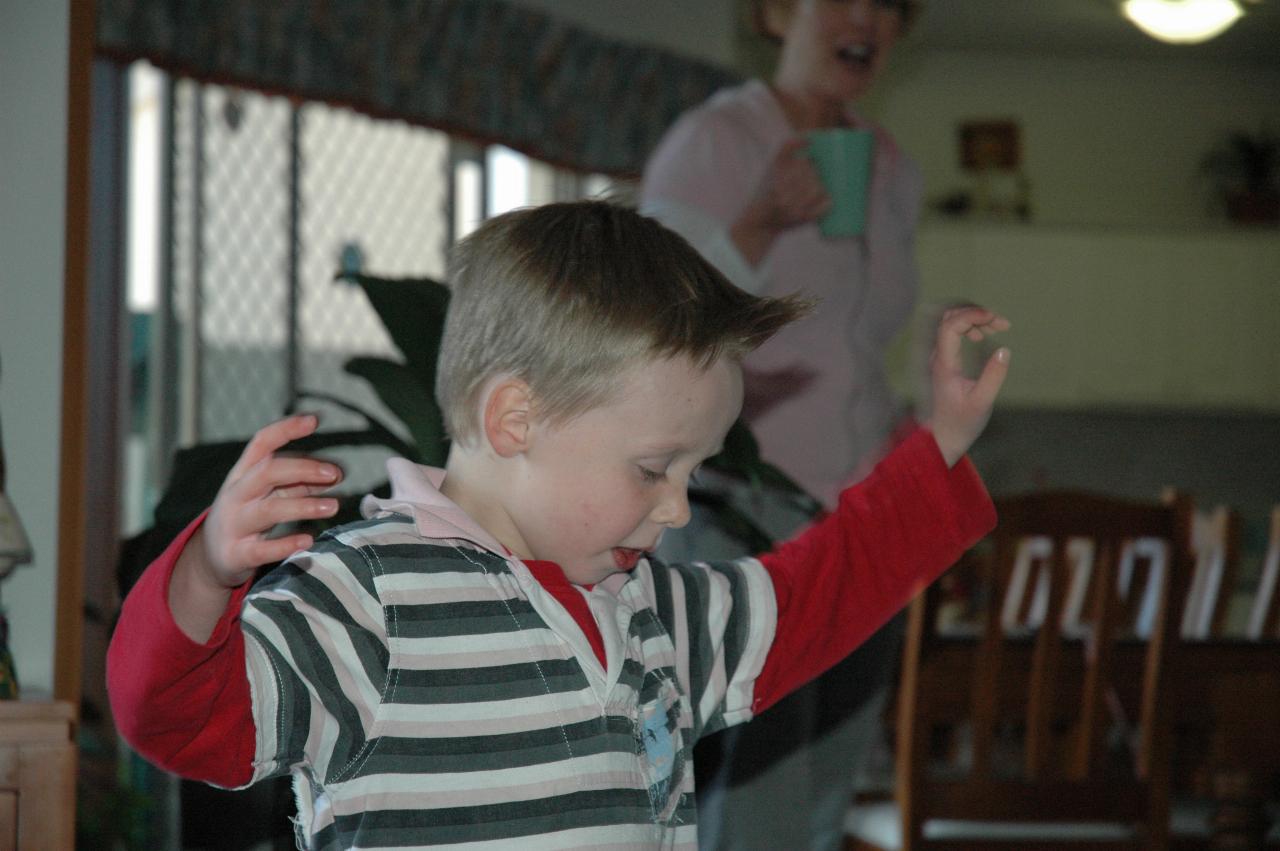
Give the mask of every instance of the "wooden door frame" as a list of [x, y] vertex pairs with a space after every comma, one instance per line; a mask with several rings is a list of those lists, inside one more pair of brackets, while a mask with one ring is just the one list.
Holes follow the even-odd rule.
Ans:
[[84, 579], [89, 520], [89, 455], [90, 421], [88, 264], [90, 236], [90, 190], [91, 69], [94, 43], [95, 0], [69, 0], [69, 21], [64, 244], [64, 284], [61, 423], [58, 507], [59, 512], [55, 626], [54, 697], [78, 708], [81, 693]]

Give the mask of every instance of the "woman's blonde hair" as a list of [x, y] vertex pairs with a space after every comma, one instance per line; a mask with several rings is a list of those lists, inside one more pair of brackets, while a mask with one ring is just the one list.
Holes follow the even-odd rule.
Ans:
[[[750, 18], [753, 29], [763, 38], [775, 44], [781, 44], [782, 38], [770, 29], [768, 18], [769, 8], [780, 8], [789, 11], [800, 0], [750, 0]], [[920, 9], [920, 0], [877, 0], [877, 2], [888, 2], [893, 4], [901, 19], [902, 33], [907, 32], [917, 19]]]
[[449, 278], [452, 292], [437, 370], [437, 396], [451, 437], [465, 444], [477, 435], [480, 397], [491, 378], [510, 375], [529, 384], [535, 415], [563, 422], [609, 400], [623, 370], [645, 360], [685, 355], [704, 368], [722, 357], [739, 359], [809, 308], [801, 298], [759, 298], [735, 287], [680, 236], [632, 210], [602, 200], [553, 204], [506, 213], [487, 221], [457, 246], [451, 258]]

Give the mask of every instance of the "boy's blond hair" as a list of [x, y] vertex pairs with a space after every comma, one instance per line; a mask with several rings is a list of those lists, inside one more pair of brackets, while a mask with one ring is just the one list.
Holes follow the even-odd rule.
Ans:
[[437, 394], [450, 436], [464, 446], [477, 435], [480, 395], [491, 378], [508, 374], [529, 384], [536, 416], [562, 422], [610, 400], [622, 371], [645, 360], [685, 355], [705, 369], [722, 356], [738, 360], [808, 308], [799, 298], [772, 299], [754, 296], [735, 287], [680, 236], [632, 210], [602, 200], [553, 204], [510, 212], [487, 221], [457, 246], [451, 258], [449, 278], [452, 293], [438, 365]]

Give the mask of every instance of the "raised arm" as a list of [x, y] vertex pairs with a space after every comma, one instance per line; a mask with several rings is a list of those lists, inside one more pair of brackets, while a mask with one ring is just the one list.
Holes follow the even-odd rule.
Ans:
[[230, 787], [244, 784], [250, 777], [255, 741], [239, 611], [255, 568], [312, 544], [310, 535], [295, 535], [269, 541], [265, 535], [278, 522], [328, 516], [336, 510], [336, 500], [313, 495], [340, 480], [341, 473], [332, 464], [277, 454], [284, 445], [315, 430], [316, 418], [306, 415], [279, 420], [256, 434], [225, 481], [210, 511], [193, 522], [143, 574], [125, 601], [108, 653], [107, 676], [113, 715], [121, 735], [142, 755], [162, 768], [187, 777]]
[[249, 581], [258, 566], [278, 561], [313, 544], [310, 534], [295, 534], [273, 539], [266, 536], [278, 524], [291, 521], [329, 517], [338, 511], [337, 499], [315, 495], [337, 484], [342, 474], [336, 466], [310, 458], [290, 457], [279, 453], [287, 443], [313, 433], [318, 425], [314, 414], [291, 416], [266, 426], [255, 434], [223, 483], [203, 525], [198, 527], [179, 555], [169, 583], [168, 604], [180, 629], [198, 643], [209, 639], [234, 590]]
[[778, 608], [777, 634], [755, 688], [753, 710], [759, 712], [839, 661], [867, 638], [995, 526], [994, 507], [974, 467], [963, 455], [984, 428], [1008, 367], [1008, 349], [997, 350], [976, 380], [964, 376], [960, 354], [963, 339], [978, 341], [1009, 326], [1005, 318], [977, 307], [948, 310], [941, 320], [932, 363], [934, 406], [929, 428], [921, 428], [896, 447], [863, 482], [843, 491], [837, 509], [805, 532], [761, 558], [773, 581]]
[[778, 609], [777, 634], [755, 688], [753, 710], [758, 713], [845, 657], [883, 625], [919, 591], [952, 565], [965, 550], [995, 526], [995, 510], [978, 475], [966, 458], [949, 469], [930, 431], [921, 428], [901, 443], [862, 482], [843, 491], [837, 509], [807, 530], [760, 558], [772, 578]]

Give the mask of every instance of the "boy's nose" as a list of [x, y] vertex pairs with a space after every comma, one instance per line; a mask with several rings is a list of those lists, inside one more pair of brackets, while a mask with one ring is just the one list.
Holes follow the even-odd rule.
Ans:
[[671, 486], [666, 489], [652, 512], [651, 517], [655, 523], [672, 528], [680, 528], [686, 525], [691, 518], [687, 489], [682, 486]]

